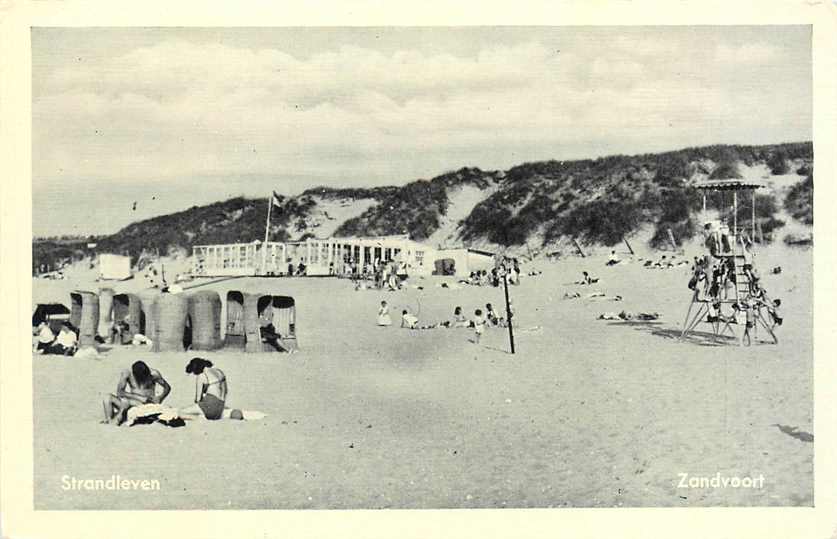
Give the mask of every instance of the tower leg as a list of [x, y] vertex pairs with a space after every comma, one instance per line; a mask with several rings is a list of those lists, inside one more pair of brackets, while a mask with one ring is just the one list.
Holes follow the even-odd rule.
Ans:
[[693, 301], [692, 301], [689, 306], [684, 322], [683, 327], [680, 338], [683, 339], [688, 331], [691, 312], [695, 302]]
[[696, 313], [688, 327], [687, 332], [691, 332], [700, 322], [705, 312], [708, 312], [708, 308], [705, 304], [701, 304], [698, 309], [697, 313]]
[[774, 344], [778, 344], [778, 338], [764, 319], [760, 312], [756, 316], [757, 321], [761, 323], [764, 328], [773, 339]]

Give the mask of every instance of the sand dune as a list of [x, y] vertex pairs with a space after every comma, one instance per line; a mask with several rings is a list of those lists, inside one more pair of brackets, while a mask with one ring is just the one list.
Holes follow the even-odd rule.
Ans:
[[[249, 279], [206, 286], [220, 290], [234, 286], [293, 295], [297, 300], [301, 352], [295, 355], [245, 354], [224, 351], [203, 353], [228, 373], [231, 406], [264, 411], [269, 416], [258, 422], [200, 422], [178, 429], [154, 425], [124, 429], [99, 425], [99, 394], [112, 390], [119, 370], [141, 358], [162, 371], [173, 385], [172, 404], [189, 404], [193, 381], [183, 370], [191, 352], [154, 354], [129, 347], [112, 349], [97, 361], [33, 355], [35, 509], [409, 508], [813, 505], [813, 444], [790, 434], [812, 431], [812, 252], [773, 245], [757, 255], [768, 291], [783, 300], [785, 320], [778, 345], [715, 346], [699, 335], [687, 343], [676, 340], [689, 301], [688, 268], [645, 270], [640, 262], [606, 267], [602, 256], [533, 263], [544, 275], [526, 278], [511, 291], [518, 318], [517, 354], [509, 355], [506, 330], [490, 329], [479, 346], [468, 342], [472, 332], [462, 329], [416, 331], [375, 327], [376, 304], [386, 298], [395, 313], [408, 306], [426, 323], [448, 319], [457, 304], [470, 313], [487, 302], [502, 306], [502, 289], [470, 287], [454, 290], [437, 287], [440, 277], [414, 281], [425, 288], [396, 292], [354, 291], [348, 282], [334, 279]], [[61, 477], [106, 478], [114, 474], [133, 479], [158, 479], [163, 487], [157, 492], [66, 492]], [[765, 476], [764, 488], [679, 489], [679, 475]], [[596, 289], [625, 298], [623, 302], [561, 298], [567, 291], [588, 291], [573, 284], [584, 268], [601, 279]], [[661, 320], [649, 323], [596, 321], [601, 311], [659, 311]], [[36, 298], [66, 301], [67, 290], [85, 283], [67, 281], [33, 283]], [[783, 266], [780, 275], [767, 274], [772, 266]]]

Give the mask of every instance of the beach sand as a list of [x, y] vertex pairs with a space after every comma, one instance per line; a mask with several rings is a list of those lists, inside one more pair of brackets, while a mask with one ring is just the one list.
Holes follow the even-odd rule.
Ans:
[[[262, 290], [297, 298], [299, 354], [247, 354], [227, 351], [154, 354], [141, 348], [117, 347], [92, 360], [33, 355], [35, 509], [290, 509], [692, 506], [780, 506], [813, 504], [813, 444], [781, 431], [813, 433], [812, 251], [775, 245], [758, 252], [766, 290], [784, 301], [779, 345], [717, 346], [699, 336], [685, 343], [677, 340], [690, 299], [688, 266], [665, 270], [647, 270], [637, 261], [606, 268], [604, 255], [524, 265], [544, 272], [511, 288], [517, 322], [516, 355], [509, 354], [507, 329], [487, 329], [480, 345], [471, 344], [472, 329], [401, 330], [397, 324], [402, 308], [411, 308], [424, 324], [449, 319], [456, 305], [468, 315], [488, 302], [503, 311], [502, 287], [439, 288], [442, 278], [412, 279], [424, 290], [354, 291], [349, 281], [327, 278], [230, 280], [204, 288]], [[268, 413], [259, 421], [194, 422], [181, 429], [152, 425], [122, 428], [100, 425], [102, 394], [114, 390], [119, 371], [140, 358], [162, 372], [174, 389], [167, 403], [185, 407], [193, 397], [193, 378], [183, 372], [186, 362], [196, 355], [208, 358], [228, 374], [229, 406]], [[160, 491], [65, 491], [62, 478], [107, 479], [113, 476], [160, 481]], [[678, 488], [680, 475], [764, 477], [764, 488]], [[67, 301], [72, 287], [97, 288], [96, 283], [33, 280], [34, 301]], [[623, 310], [660, 312], [657, 322], [620, 322], [595, 320], [601, 312]], [[388, 300], [395, 325], [377, 328], [375, 318], [380, 300]], [[591, 287], [572, 285], [585, 269], [601, 280]], [[622, 302], [585, 299], [594, 290], [624, 297]], [[563, 300], [564, 292], [580, 291], [582, 299]], [[783, 266], [779, 276], [768, 273], [773, 266]]]

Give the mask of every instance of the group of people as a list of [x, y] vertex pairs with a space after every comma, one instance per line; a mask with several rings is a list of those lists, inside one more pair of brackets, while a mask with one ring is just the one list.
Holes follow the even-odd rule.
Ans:
[[[488, 286], [499, 287], [504, 277], [507, 278], [509, 284], [516, 285], [520, 284], [521, 269], [517, 258], [504, 258], [490, 270], [482, 270], [472, 271], [467, 279], [461, 279], [459, 283], [477, 286]], [[528, 275], [532, 276], [541, 274], [532, 270]]]
[[[125, 424], [129, 410], [133, 407], [151, 404], [162, 404], [171, 392], [171, 386], [159, 371], [151, 368], [144, 361], [136, 361], [131, 368], [121, 371], [115, 392], [107, 395], [103, 398], [104, 423], [115, 425]], [[185, 373], [195, 376], [195, 394], [193, 404], [177, 410], [177, 416], [184, 419], [197, 419], [202, 417], [211, 420], [217, 420], [223, 418], [228, 390], [226, 374], [220, 369], [213, 366], [212, 362], [202, 358], [194, 357], [185, 367]], [[243, 419], [240, 413], [230, 415], [231, 418]], [[157, 386], [161, 387], [161, 393], [157, 393]]]
[[[737, 270], [734, 256], [727, 255], [695, 257], [692, 276], [688, 284], [689, 289], [694, 291], [696, 301], [708, 303], [707, 322], [715, 324], [720, 323], [740, 325], [743, 329], [739, 336], [740, 344], [750, 345], [752, 332], [759, 317], [768, 325], [771, 332], [784, 321], [780, 313], [781, 299], [777, 298], [771, 299], [762, 284], [760, 276], [753, 264], [752, 256], [746, 245], [742, 245], [743, 261], [740, 274]], [[722, 307], [724, 303], [731, 303], [731, 312], [724, 314]], [[738, 284], [738, 279], [743, 277], [746, 281], [746, 289]], [[730, 289], [737, 290], [731, 298]], [[762, 310], [766, 312], [767, 317], [761, 317]], [[724, 245], [722, 240], [718, 245]]]
[[36, 328], [35, 342], [32, 350], [40, 354], [50, 354], [66, 356], [72, 356], [78, 351], [78, 329], [74, 327], [68, 322], [61, 323], [57, 336], [53, 331], [48, 322], [42, 321]]
[[672, 255], [673, 256], [662, 255], [660, 259], [656, 261], [646, 260], [643, 265], [646, 269], [668, 269], [680, 266], [685, 266], [690, 263], [686, 260], [677, 260], [676, 256]]
[[[479, 343], [481, 336], [484, 332], [486, 327], [496, 326], [507, 327], [511, 320], [513, 311], [506, 313], [506, 316], [501, 316], [490, 303], [486, 303], [484, 310], [480, 308], [475, 309], [473, 317], [469, 319], [464, 313], [461, 306], [456, 306], [451, 319], [446, 320], [436, 323], [421, 325], [418, 316], [406, 308], [402, 310], [400, 328], [419, 330], [441, 328], [473, 328], [475, 332], [475, 342]], [[377, 325], [383, 327], [392, 326], [392, 320], [389, 311], [389, 306], [386, 301], [382, 301], [377, 316]]]
[[650, 313], [644, 312], [635, 313], [623, 310], [618, 313], [609, 312], [603, 313], [598, 316], [598, 320], [614, 320], [631, 321], [635, 320], [642, 321], [649, 321], [658, 320], [660, 317], [659, 313], [654, 312]]
[[296, 266], [290, 261], [287, 267], [287, 276], [307, 276], [307, 267], [302, 258]]
[[355, 284], [355, 290], [371, 289], [395, 291], [401, 289], [408, 276], [407, 265], [400, 261], [376, 259], [370, 263], [360, 265], [349, 257], [344, 265], [344, 275], [349, 277]]

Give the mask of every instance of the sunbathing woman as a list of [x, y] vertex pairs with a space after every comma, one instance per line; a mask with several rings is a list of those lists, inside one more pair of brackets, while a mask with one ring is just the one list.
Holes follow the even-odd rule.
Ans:
[[599, 280], [598, 278], [594, 278], [589, 275], [587, 271], [583, 271], [583, 280], [575, 284], [579, 284], [590, 285], [598, 282]]
[[[105, 419], [102, 423], [119, 424], [123, 419], [123, 415], [130, 407], [150, 403], [161, 404], [171, 391], [171, 387], [158, 371], [150, 368], [142, 361], [136, 361], [130, 369], [122, 370], [115, 394], [109, 394], [104, 398], [103, 403]], [[156, 396], [155, 390], [158, 384], [163, 388], [162, 395]]]
[[222, 418], [225, 406], [225, 402], [228, 390], [225, 374], [219, 368], [214, 368], [211, 361], [195, 357], [186, 366], [185, 372], [196, 376], [195, 399], [194, 404], [187, 408], [179, 411], [179, 415], [185, 419], [195, 419], [202, 416], [209, 420], [217, 420]]

